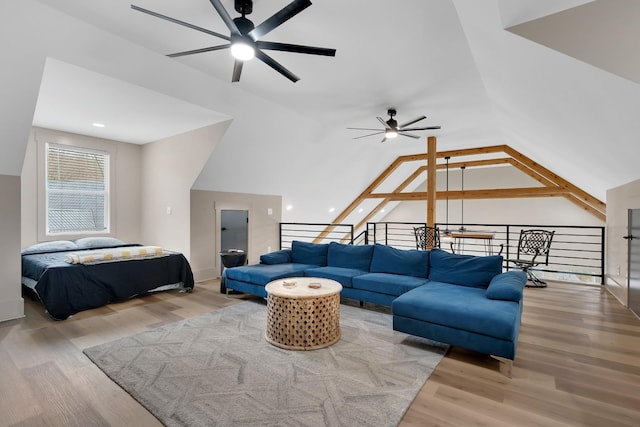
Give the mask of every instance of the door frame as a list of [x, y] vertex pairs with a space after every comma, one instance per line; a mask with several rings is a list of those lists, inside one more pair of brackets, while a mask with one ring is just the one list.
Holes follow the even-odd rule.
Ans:
[[221, 210], [245, 210], [248, 212], [247, 237], [247, 249], [249, 254], [251, 253], [252, 241], [252, 223], [251, 219], [252, 215], [252, 203], [232, 202], [224, 202], [214, 201], [214, 220], [215, 224], [214, 229], [215, 237], [214, 248], [215, 254], [214, 261], [215, 259], [214, 268], [219, 273], [222, 269], [222, 265], [219, 254], [221, 251]]
[[[627, 289], [627, 302], [626, 306], [638, 317], [640, 318], [640, 308], [636, 312], [632, 306], [632, 298], [631, 300], [633, 275], [632, 274], [632, 250], [633, 240], [640, 240], [640, 235], [636, 236], [634, 234], [633, 222], [632, 220], [634, 211], [640, 213], [640, 209], [634, 208], [628, 208], [627, 230], [625, 238], [627, 241], [626, 249], [627, 249]], [[636, 229], [640, 229], [640, 223], [634, 225]], [[638, 307], [640, 307], [640, 301], [633, 301], [634, 304], [638, 304]]]

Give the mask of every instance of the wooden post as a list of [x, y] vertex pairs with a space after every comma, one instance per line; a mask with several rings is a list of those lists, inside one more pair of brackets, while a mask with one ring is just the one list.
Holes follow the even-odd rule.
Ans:
[[436, 217], [435, 213], [436, 211], [436, 172], [437, 168], [436, 161], [436, 137], [429, 135], [427, 143], [427, 218], [426, 222], [429, 227], [435, 227]]

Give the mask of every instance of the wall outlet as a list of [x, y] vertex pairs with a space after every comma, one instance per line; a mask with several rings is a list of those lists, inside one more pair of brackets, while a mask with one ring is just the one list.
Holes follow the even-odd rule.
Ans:
[[271, 251], [271, 246], [268, 246], [267, 249], [267, 253], [270, 253]]
[[273, 216], [273, 212], [272, 208], [268, 208], [267, 211], [267, 215], [271, 216], [272, 214]]
[[168, 215], [172, 215], [172, 208], [171, 206], [167, 206], [166, 209], [166, 214]]

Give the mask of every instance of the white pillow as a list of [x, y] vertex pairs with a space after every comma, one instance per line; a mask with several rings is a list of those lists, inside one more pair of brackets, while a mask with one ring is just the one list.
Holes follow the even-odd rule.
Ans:
[[79, 249], [78, 248], [77, 244], [72, 241], [64, 240], [59, 241], [50, 241], [38, 243], [30, 246], [22, 250], [21, 254], [25, 255], [26, 254], [42, 253], [59, 251]]
[[125, 245], [125, 242], [115, 238], [111, 237], [85, 237], [74, 241], [79, 249], [104, 248], [111, 247], [115, 247]]

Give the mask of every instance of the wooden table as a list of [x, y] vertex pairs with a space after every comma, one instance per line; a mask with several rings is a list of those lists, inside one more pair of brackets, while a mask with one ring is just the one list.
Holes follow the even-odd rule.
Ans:
[[[341, 335], [339, 319], [341, 283], [328, 279], [307, 277], [296, 277], [276, 280], [267, 284], [265, 289], [267, 293], [267, 326], [265, 337], [268, 342], [281, 348], [293, 350], [311, 350], [326, 347], [338, 341]], [[309, 286], [319, 286], [317, 289]]]
[[[462, 251], [465, 238], [466, 239], [473, 239], [482, 240], [484, 244], [485, 253], [488, 255], [493, 255], [493, 250], [492, 241], [495, 235], [494, 233], [486, 232], [451, 232], [448, 236], [453, 238], [457, 249], [453, 252], [459, 253]], [[453, 242], [452, 244], [452, 251], [453, 249]]]

